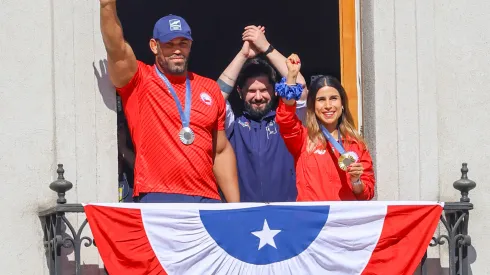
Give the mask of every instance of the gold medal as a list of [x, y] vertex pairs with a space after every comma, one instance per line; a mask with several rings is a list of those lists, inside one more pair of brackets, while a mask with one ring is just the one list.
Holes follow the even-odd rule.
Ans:
[[351, 151], [347, 152], [346, 152], [339, 157], [338, 162], [339, 167], [344, 171], [346, 171], [348, 166], [353, 163], [357, 162], [358, 158], [357, 154]]

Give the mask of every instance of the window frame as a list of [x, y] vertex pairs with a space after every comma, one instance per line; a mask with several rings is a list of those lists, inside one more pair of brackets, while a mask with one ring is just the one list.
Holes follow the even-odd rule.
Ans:
[[362, 95], [360, 61], [361, 54], [360, 17], [360, 4], [359, 0], [339, 0], [340, 51], [340, 61], [341, 81], [343, 86], [346, 91], [349, 100], [348, 107], [353, 117], [356, 128], [362, 132]]

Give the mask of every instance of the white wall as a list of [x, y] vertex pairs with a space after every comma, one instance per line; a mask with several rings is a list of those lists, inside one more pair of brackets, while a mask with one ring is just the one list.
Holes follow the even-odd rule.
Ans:
[[[98, 1], [50, 0], [27, 1], [3, 0], [0, 10], [0, 174], [2, 178], [0, 189], [3, 224], [0, 228], [0, 263], [2, 274], [11, 275], [48, 274], [42, 241], [41, 223], [37, 215], [38, 210], [54, 204], [56, 195], [47, 187], [56, 177], [56, 163], [64, 163], [66, 172], [65, 177], [73, 183], [75, 187], [66, 195], [69, 202], [115, 201], [117, 197], [117, 152], [115, 98], [106, 76], [99, 82], [94, 73], [93, 62], [100, 73], [99, 62], [105, 55], [99, 31]], [[98, 274], [99, 259], [94, 247], [82, 249], [83, 260], [90, 270], [89, 274]], [[83, 217], [69, 216], [77, 225], [83, 221]]]
[[[490, 274], [490, 267], [485, 261], [490, 255], [484, 248], [490, 246], [490, 220], [486, 216], [490, 203], [485, 181], [490, 176], [486, 166], [490, 161], [489, 123], [490, 95], [487, 91], [490, 81], [490, 30], [487, 26], [490, 2], [482, 0], [467, 1], [451, 0], [366, 0], [362, 2], [364, 106], [365, 114], [365, 133], [372, 149], [376, 164], [378, 184], [378, 200], [431, 200], [454, 201], [460, 197], [452, 187], [452, 182], [460, 177], [459, 170], [462, 162], [469, 162], [470, 176], [479, 186], [469, 194], [476, 208], [471, 212], [470, 231], [477, 256], [472, 266], [473, 274]], [[3, 181], [0, 185], [3, 224], [0, 228], [0, 262], [3, 274], [47, 274], [38, 210], [54, 203], [55, 195], [47, 186], [56, 178], [56, 163], [64, 163], [67, 177], [75, 186], [67, 195], [69, 202], [116, 201], [117, 161], [115, 97], [104, 72], [100, 82], [94, 73], [94, 61], [99, 75], [101, 71], [99, 62], [105, 55], [99, 32], [98, 1], [52, 0], [25, 1], [3, 0], [0, 14], [0, 171]], [[83, 261], [97, 275], [100, 262], [94, 247], [82, 249]], [[71, 220], [79, 224], [84, 217], [69, 216]], [[439, 253], [435, 249], [430, 256], [437, 257]]]
[[[445, 0], [370, 0], [362, 2], [363, 48], [362, 61], [364, 88], [365, 133], [372, 148], [376, 164], [378, 185], [377, 194], [379, 200], [427, 200], [458, 201], [460, 196], [451, 184], [460, 177], [461, 162], [468, 162], [470, 179], [477, 181], [477, 189], [470, 193], [470, 197], [475, 206], [470, 215], [470, 232], [476, 252], [476, 261], [472, 265], [472, 274], [490, 274], [490, 267], [485, 261], [490, 255], [485, 248], [490, 245], [490, 220], [485, 215], [490, 209], [486, 180], [490, 175], [487, 165], [490, 161], [490, 142], [488, 138], [490, 115], [490, 94], [487, 90], [490, 83], [490, 30], [487, 26], [490, 2], [482, 0], [469, 1]], [[442, 265], [447, 266], [447, 253], [445, 245], [441, 250]], [[430, 257], [439, 257], [439, 250], [430, 250]], [[471, 249], [470, 261], [475, 261], [475, 250]]]

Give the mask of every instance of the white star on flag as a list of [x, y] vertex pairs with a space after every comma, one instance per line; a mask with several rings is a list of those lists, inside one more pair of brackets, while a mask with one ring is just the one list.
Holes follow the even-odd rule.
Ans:
[[256, 231], [251, 233], [260, 239], [260, 241], [258, 249], [259, 250], [267, 244], [268, 244], [277, 249], [274, 239], [274, 237], [282, 230], [272, 230], [270, 229], [266, 219], [264, 221], [263, 229], [260, 231]]

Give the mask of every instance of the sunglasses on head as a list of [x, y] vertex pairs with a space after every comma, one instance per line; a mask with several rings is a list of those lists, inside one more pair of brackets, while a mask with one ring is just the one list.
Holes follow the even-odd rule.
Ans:
[[316, 80], [316, 79], [324, 77], [324, 75], [312, 75], [310, 78], [310, 83]]

